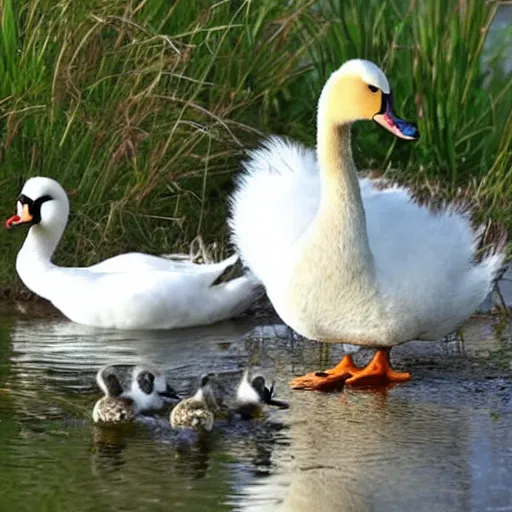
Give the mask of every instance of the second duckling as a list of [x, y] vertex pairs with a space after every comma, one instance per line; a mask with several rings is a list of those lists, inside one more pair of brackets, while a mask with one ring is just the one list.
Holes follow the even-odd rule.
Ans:
[[163, 408], [167, 399], [179, 400], [181, 398], [169, 384], [166, 379], [164, 374], [157, 369], [139, 365], [133, 367], [131, 386], [129, 390], [124, 392], [123, 396], [134, 401], [137, 405], [139, 412], [146, 412], [157, 411]]
[[289, 407], [288, 403], [274, 398], [274, 381], [270, 387], [266, 387], [266, 382], [263, 376], [259, 375], [255, 376], [249, 381], [249, 372], [245, 371], [241, 381], [237, 389], [236, 400], [236, 412], [240, 415], [242, 419], [252, 419], [261, 415], [264, 404], [285, 408]]
[[137, 413], [136, 407], [134, 402], [131, 398], [123, 397], [123, 388], [115, 371], [111, 366], [105, 366], [99, 370], [96, 376], [96, 381], [103, 392], [104, 396], [96, 402], [92, 414], [92, 418], [95, 423], [114, 424], [124, 423], [133, 420]]
[[216, 393], [212, 380], [214, 376], [211, 374], [201, 376], [199, 388], [193, 396], [183, 400], [176, 405], [171, 412], [170, 417], [170, 423], [173, 428], [189, 428], [202, 431], [211, 431], [215, 420], [215, 416], [219, 409], [219, 398]]

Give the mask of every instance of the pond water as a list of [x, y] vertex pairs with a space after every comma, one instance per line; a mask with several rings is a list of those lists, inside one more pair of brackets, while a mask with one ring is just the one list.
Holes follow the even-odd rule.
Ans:
[[[109, 510], [130, 511], [286, 511], [303, 512], [420, 510], [512, 511], [512, 386], [510, 376], [510, 328], [505, 322], [480, 318], [470, 321], [461, 339], [434, 343], [413, 343], [397, 348], [392, 357], [398, 367], [412, 371], [413, 381], [380, 392], [347, 390], [336, 393], [291, 392], [286, 385], [291, 376], [332, 365], [341, 357], [341, 348], [299, 340], [283, 325], [265, 318], [241, 319], [206, 328], [169, 332], [114, 332], [88, 328], [57, 318], [30, 318], [8, 310], [0, 316], [0, 510], [61, 511]], [[264, 419], [252, 422], [218, 423], [211, 435], [203, 439], [172, 431], [165, 414], [140, 418], [131, 428], [98, 428], [89, 421], [93, 405], [99, 394], [94, 379], [98, 367], [109, 362], [132, 364], [145, 362], [159, 365], [179, 392], [188, 393], [200, 373], [214, 370], [235, 387], [243, 369], [249, 364], [276, 382], [278, 397], [290, 400], [290, 410], [270, 410]], [[364, 359], [371, 354], [357, 354]]]

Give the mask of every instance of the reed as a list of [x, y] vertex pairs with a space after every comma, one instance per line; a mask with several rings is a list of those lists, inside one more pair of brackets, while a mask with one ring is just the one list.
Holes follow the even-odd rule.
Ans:
[[[184, 250], [198, 234], [208, 243], [226, 249], [226, 198], [243, 153], [268, 133], [286, 134], [312, 144], [314, 140], [316, 100], [327, 75], [349, 57], [366, 57], [380, 64], [391, 78], [399, 114], [418, 120], [422, 139], [416, 144], [406, 144], [367, 124], [356, 127], [356, 157], [360, 167], [381, 169], [403, 182], [438, 182], [448, 195], [470, 183], [484, 215], [493, 215], [512, 227], [508, 204], [512, 195], [512, 79], [501, 67], [511, 30], [505, 31], [490, 44], [489, 32], [498, 4], [493, 2], [388, 0], [366, 0], [364, 10], [358, 0], [335, 0], [282, 2], [275, 0], [222, 0], [216, 3], [199, 0], [123, 0], [78, 2], [71, 0], [0, 0], [0, 184], [2, 188], [0, 211], [5, 218], [13, 212], [17, 195], [27, 176], [48, 175], [60, 181], [70, 194], [72, 216], [57, 258], [60, 264], [86, 265], [120, 252], [132, 250], [162, 253]], [[13, 284], [15, 256], [24, 234], [3, 235], [0, 283]]]
[[[1, 1], [2, 29], [0, 40], [0, 116], [2, 187], [0, 210], [5, 218], [12, 213], [17, 195], [27, 176], [48, 175], [61, 182], [71, 197], [72, 218], [57, 257], [61, 263], [86, 265], [120, 251], [137, 250], [161, 253], [184, 249], [198, 233], [208, 241], [223, 245], [227, 192], [231, 186], [231, 174], [247, 145], [255, 142], [272, 121], [277, 99], [288, 82], [301, 75], [300, 60], [305, 51], [303, 41], [295, 36], [297, 19], [306, 14], [306, 1], [286, 8], [277, 2], [223, 1], [208, 4], [199, 0], [94, 1], [90, 2], [29, 0], [19, 3]], [[0, 271], [0, 283], [13, 279], [15, 254], [24, 235], [1, 235], [5, 262]]]

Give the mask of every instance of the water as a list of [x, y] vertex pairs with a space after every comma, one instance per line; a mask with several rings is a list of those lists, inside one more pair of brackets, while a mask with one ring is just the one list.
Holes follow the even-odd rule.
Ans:
[[[421, 510], [512, 511], [512, 402], [510, 325], [477, 318], [465, 327], [464, 340], [433, 343], [413, 343], [397, 348], [392, 358], [413, 374], [412, 382], [379, 392], [346, 390], [342, 393], [325, 394], [289, 391], [287, 383], [292, 376], [331, 365], [341, 357], [340, 347], [323, 345], [296, 339], [285, 326], [262, 319], [243, 319], [207, 328], [170, 332], [112, 332], [79, 326], [58, 318], [32, 318], [7, 311], [0, 319], [0, 510], [38, 510], [78, 511], [106, 509], [124, 511], [284, 511], [303, 512]], [[94, 381], [96, 369], [107, 362], [131, 364], [145, 362], [161, 365], [174, 386], [184, 394], [193, 388], [197, 376], [204, 371], [217, 371], [233, 388], [248, 362], [276, 381], [277, 396], [291, 401], [289, 410], [271, 410], [263, 421], [218, 424], [211, 436], [204, 439], [171, 431], [166, 414], [141, 419], [125, 429], [99, 428], [90, 423], [92, 407], [99, 394]]]
[[496, 16], [491, 26], [489, 35], [484, 50], [484, 62], [488, 57], [492, 57], [495, 50], [501, 47], [504, 51], [501, 55], [500, 64], [504, 73], [510, 73], [512, 70], [512, 53], [506, 49], [510, 47], [511, 37], [511, 32], [510, 28], [512, 20], [512, 4], [503, 2], [498, 9]]

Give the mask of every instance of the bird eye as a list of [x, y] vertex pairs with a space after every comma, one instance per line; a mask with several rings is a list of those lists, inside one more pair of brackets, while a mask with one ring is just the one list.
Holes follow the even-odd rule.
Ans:
[[368, 85], [369, 90], [373, 93], [375, 93], [379, 90], [378, 87], [372, 85]]

